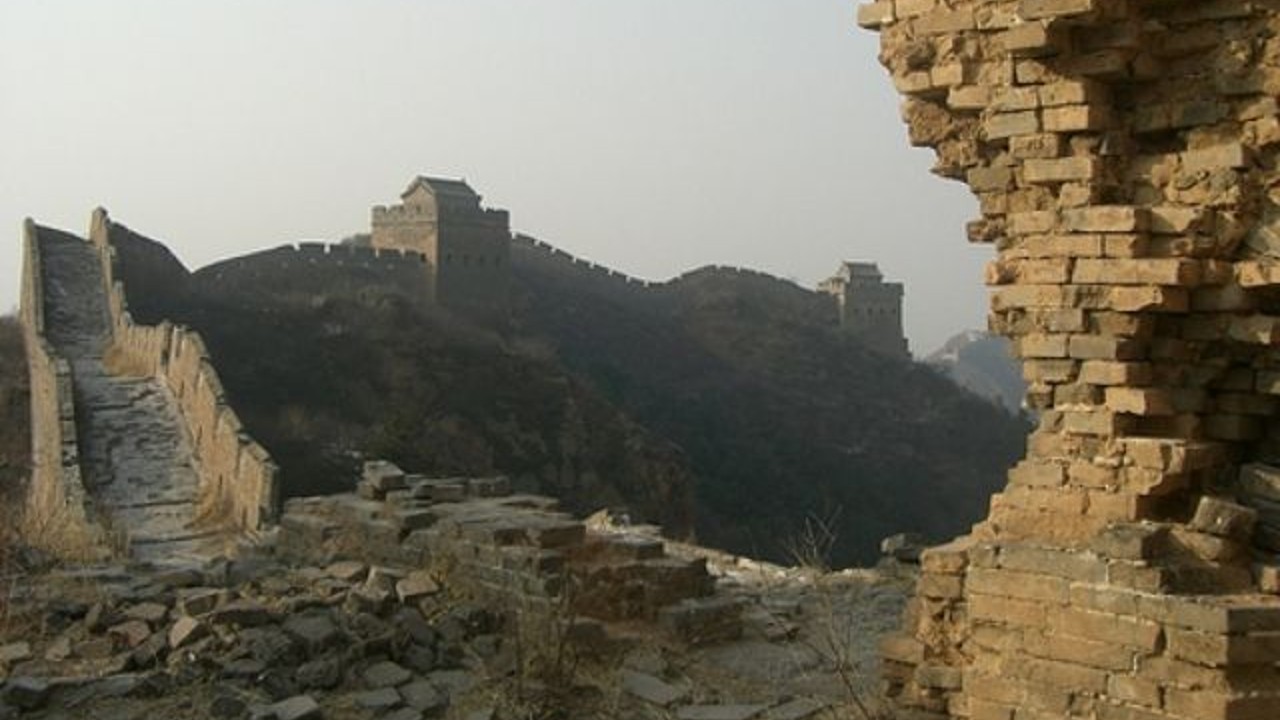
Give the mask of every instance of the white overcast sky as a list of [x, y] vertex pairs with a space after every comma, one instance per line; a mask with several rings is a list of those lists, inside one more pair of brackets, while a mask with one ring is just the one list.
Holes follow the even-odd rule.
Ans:
[[369, 205], [393, 201], [415, 173], [466, 177], [491, 206], [509, 209], [513, 227], [630, 274], [657, 280], [709, 262], [754, 267], [812, 286], [845, 259], [875, 259], [888, 277], [906, 283], [906, 325], [915, 353], [928, 352], [958, 330], [983, 326], [986, 301], [980, 272], [991, 251], [965, 243], [963, 225], [977, 206], [963, 186], [928, 175], [932, 152], [909, 148], [890, 82], [876, 61], [876, 36], [855, 28], [853, 0], [231, 0], [206, 1], [0, 0], [0, 238], [0, 312], [17, 304], [22, 217], [83, 232], [92, 207], [103, 204], [120, 221], [165, 242], [193, 269], [218, 259], [303, 238], [335, 239], [367, 228]]

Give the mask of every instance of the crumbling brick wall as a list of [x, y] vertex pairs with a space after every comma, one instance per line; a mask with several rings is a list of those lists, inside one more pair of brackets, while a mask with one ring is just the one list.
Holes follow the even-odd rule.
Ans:
[[1277, 92], [1280, 86], [1280, 3], [1242, 0], [884, 0], [859, 7], [859, 23], [881, 32], [881, 59], [905, 100], [903, 113], [912, 143], [935, 148], [937, 174], [967, 182], [979, 199], [981, 216], [967, 227], [970, 241], [993, 244], [998, 254], [988, 271], [992, 328], [1012, 338], [1030, 384], [1028, 402], [1041, 413], [1026, 456], [973, 534], [925, 555], [922, 581], [902, 635], [885, 643], [888, 689], [903, 710], [931, 717], [1012, 718], [1266, 718], [1280, 716], [1280, 599], [1274, 595], [1277, 544], [1267, 530], [1279, 487], [1268, 465], [1280, 451], [1275, 421], [1280, 320], [1275, 303], [1280, 253]]
[[90, 237], [101, 257], [112, 331], [112, 345], [152, 376], [164, 381], [172, 392], [192, 445], [199, 480], [199, 521], [210, 525], [248, 530], [257, 529], [274, 520], [279, 510], [278, 468], [265, 449], [248, 435], [227, 398], [210, 356], [198, 332], [164, 322], [157, 325], [137, 325], [129, 313], [125, 289], [117, 279], [113, 232], [125, 229], [113, 225], [105, 210], [97, 209], [92, 216]]
[[91, 556], [105, 549], [105, 532], [95, 520], [91, 500], [85, 488], [79, 467], [79, 445], [70, 365], [54, 348], [45, 335], [44, 289], [39, 238], [41, 232], [51, 232], [28, 219], [24, 224], [24, 256], [20, 310], [29, 370], [31, 405], [32, 471], [27, 488], [27, 499], [22, 513], [23, 535], [27, 542], [47, 547], [64, 556]]

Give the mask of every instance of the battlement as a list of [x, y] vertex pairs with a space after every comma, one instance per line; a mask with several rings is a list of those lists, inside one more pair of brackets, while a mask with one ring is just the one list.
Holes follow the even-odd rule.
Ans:
[[579, 282], [583, 282], [596, 289], [615, 289], [625, 292], [645, 291], [663, 284], [634, 277], [588, 260], [577, 257], [545, 242], [528, 235], [518, 233], [512, 238], [513, 261], [538, 266], [545, 270], [572, 277]]
[[106, 211], [100, 208], [93, 213], [89, 237], [98, 252], [107, 289], [112, 346], [134, 364], [165, 383], [176, 400], [179, 414], [192, 443], [199, 479], [198, 516], [209, 525], [236, 527], [243, 530], [254, 530], [275, 519], [279, 506], [278, 468], [264, 448], [249, 436], [228, 400], [205, 344], [197, 332], [165, 322], [158, 325], [137, 325], [129, 312], [126, 289], [119, 277], [116, 243], [133, 232], [111, 221]]

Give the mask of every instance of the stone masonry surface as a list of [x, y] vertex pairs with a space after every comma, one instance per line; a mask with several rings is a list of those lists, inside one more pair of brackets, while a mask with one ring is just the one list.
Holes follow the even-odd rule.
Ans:
[[93, 212], [89, 237], [96, 250], [106, 288], [113, 349], [152, 379], [159, 381], [170, 394], [189, 443], [198, 480], [196, 490], [197, 516], [202, 526], [253, 532], [274, 519], [278, 504], [278, 470], [267, 451], [245, 432], [238, 416], [230, 406], [210, 356], [199, 334], [186, 328], [165, 323], [153, 326], [135, 324], [128, 309], [126, 288], [117, 280], [115, 240], [132, 232], [111, 220], [103, 208]]
[[98, 256], [90, 244], [74, 237], [46, 233], [39, 238], [44, 265], [45, 306], [49, 323], [47, 334], [55, 349], [71, 363], [81, 442], [81, 467], [87, 489], [114, 529], [125, 533], [133, 553], [140, 558], [169, 558], [198, 547], [205, 535], [193, 529], [197, 483], [189, 446], [167, 390], [155, 379], [112, 376], [103, 365], [103, 351], [109, 336], [108, 316]]
[[967, 227], [970, 241], [993, 244], [999, 254], [986, 273], [992, 292], [990, 326], [1012, 339], [1030, 385], [1027, 400], [1041, 414], [1026, 455], [972, 534], [924, 554], [922, 579], [900, 635], [884, 642], [886, 688], [905, 717], [995, 719], [1054, 718], [1242, 720], [1280, 717], [1280, 615], [1273, 465], [1280, 453], [1275, 415], [1280, 365], [1275, 289], [1280, 282], [1280, 199], [1276, 166], [1280, 134], [1280, 5], [1242, 0], [880, 0], [859, 7], [858, 23], [881, 33], [881, 59], [904, 98], [903, 113], [911, 143], [936, 149], [936, 174], [965, 181], [978, 197], [981, 216]]

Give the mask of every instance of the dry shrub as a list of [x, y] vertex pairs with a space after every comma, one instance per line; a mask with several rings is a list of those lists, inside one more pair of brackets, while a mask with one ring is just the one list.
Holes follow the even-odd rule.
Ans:
[[113, 375], [127, 377], [148, 377], [151, 373], [150, 369], [145, 361], [136, 354], [129, 351], [118, 343], [113, 342], [107, 348], [104, 354], [103, 363], [108, 372]]

